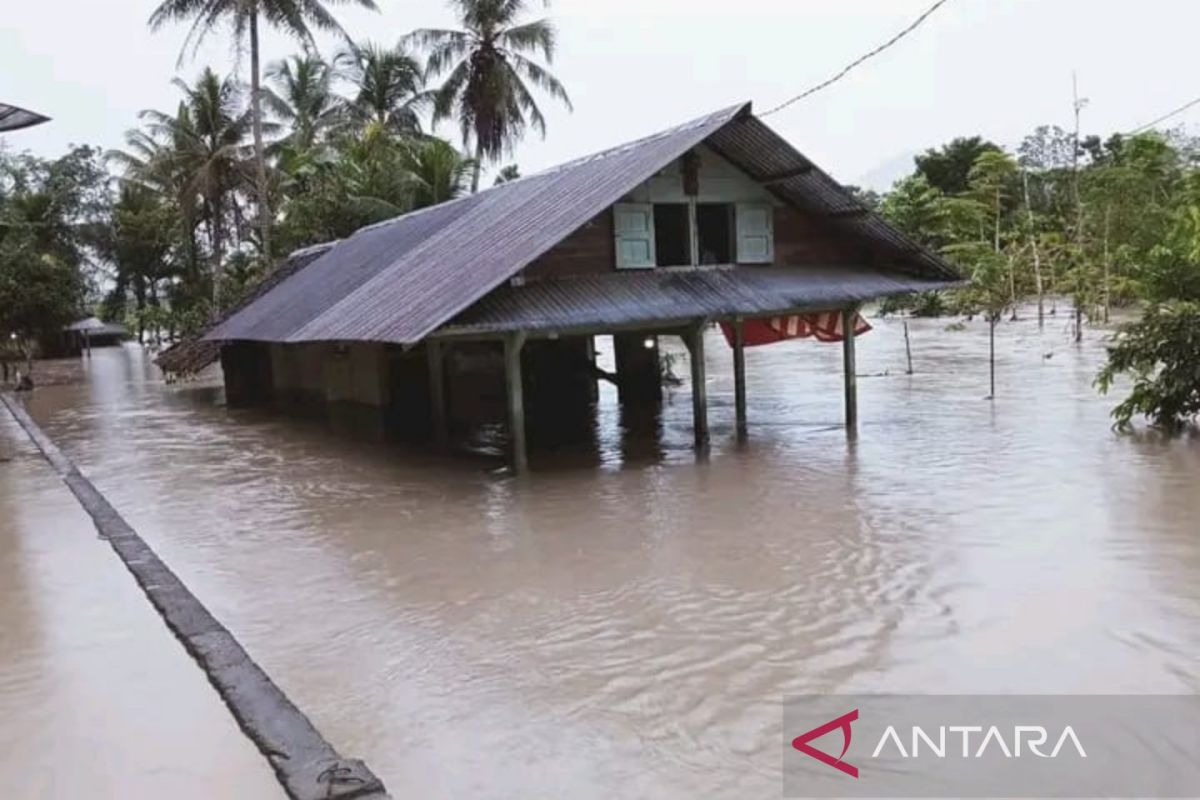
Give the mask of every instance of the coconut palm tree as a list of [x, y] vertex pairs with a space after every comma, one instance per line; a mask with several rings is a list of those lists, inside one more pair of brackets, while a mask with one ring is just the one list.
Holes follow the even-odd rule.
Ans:
[[270, 235], [271, 220], [263, 132], [259, 29], [260, 21], [280, 28], [309, 46], [313, 45], [312, 28], [346, 34], [326, 6], [336, 3], [353, 3], [372, 10], [378, 10], [373, 0], [163, 0], [149, 19], [150, 28], [156, 30], [171, 22], [194, 20], [184, 46], [185, 53], [191, 41], [198, 47], [205, 36], [224, 22], [232, 26], [238, 45], [247, 44], [250, 52], [251, 111], [256, 171], [256, 184], [261, 245], [265, 260], [271, 260]]
[[433, 205], [458, 197], [466, 191], [469, 178], [474, 172], [474, 162], [459, 151], [448, 142], [440, 138], [429, 138], [411, 141], [406, 148], [401, 162], [405, 168], [416, 180], [413, 202], [416, 209]]
[[221, 78], [207, 67], [193, 86], [177, 78], [173, 83], [185, 94], [175, 115], [148, 109], [140, 114], [146, 130], [132, 133], [126, 138], [131, 150], [109, 155], [124, 166], [127, 176], [145, 185], [173, 190], [184, 220], [202, 218], [207, 226], [211, 261], [213, 304], [219, 304], [221, 266], [226, 240], [226, 221], [237, 202], [235, 190], [248, 183], [251, 161], [246, 141], [252, 126], [237, 83], [230, 78]]
[[267, 80], [275, 86], [263, 89], [263, 100], [271, 114], [291, 131], [282, 143], [298, 154], [310, 150], [318, 143], [322, 135], [335, 125], [341, 114], [341, 100], [332, 89], [334, 73], [320, 57], [315, 55], [297, 55], [271, 65], [266, 73]]
[[389, 48], [369, 43], [360, 46], [354, 45], [339, 53], [334, 62], [341, 76], [353, 83], [356, 91], [348, 103], [349, 115], [363, 128], [373, 123], [387, 131], [399, 134], [411, 134], [420, 132], [418, 112], [429, 97], [423, 90], [423, 71], [418, 61], [401, 46]]
[[526, 55], [540, 52], [547, 64], [553, 61], [557, 31], [547, 18], [521, 23], [519, 19], [526, 8], [526, 0], [451, 0], [459, 13], [463, 30], [422, 29], [409, 34], [403, 42], [428, 50], [426, 77], [446, 75], [443, 83], [434, 93], [434, 121], [457, 117], [465, 146], [470, 147], [473, 141], [475, 160], [471, 191], [477, 191], [482, 163], [485, 159], [494, 162], [511, 150], [530, 125], [545, 135], [545, 119], [529, 87], [534, 87], [571, 108], [570, 100], [562, 84], [546, 69]]

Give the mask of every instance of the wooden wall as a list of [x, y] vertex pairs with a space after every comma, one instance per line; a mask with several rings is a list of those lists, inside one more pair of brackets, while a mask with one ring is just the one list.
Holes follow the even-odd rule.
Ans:
[[831, 228], [829, 222], [809, 213], [788, 207], [782, 207], [775, 210], [775, 263], [790, 266], [828, 266], [832, 265], [865, 266], [870, 263], [858, 242]]
[[555, 277], [614, 272], [616, 258], [612, 211], [606, 210], [572, 234], [566, 239], [528, 266], [524, 271], [526, 278]]
[[[699, 202], [742, 202], [769, 203], [775, 206], [775, 263], [789, 266], [872, 265], [875, 260], [861, 243], [832, 228], [828, 220], [788, 206], [721, 157], [702, 146], [696, 150], [700, 157]], [[608, 209], [595, 217], [554, 248], [530, 264], [522, 273], [526, 279], [613, 273], [616, 259], [612, 210]], [[626, 195], [622, 202], [685, 202], [680, 162], [676, 161]]]

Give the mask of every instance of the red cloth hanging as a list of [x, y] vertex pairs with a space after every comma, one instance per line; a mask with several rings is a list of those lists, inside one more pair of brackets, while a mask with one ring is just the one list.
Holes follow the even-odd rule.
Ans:
[[[758, 346], [796, 338], [814, 338], [822, 342], [841, 342], [844, 338], [842, 311], [828, 311], [807, 314], [744, 320], [743, 326], [744, 346]], [[853, 324], [855, 337], [868, 332], [873, 328], [861, 315], [856, 313]], [[721, 328], [728, 343], [733, 346], [734, 336], [732, 324], [721, 321]]]

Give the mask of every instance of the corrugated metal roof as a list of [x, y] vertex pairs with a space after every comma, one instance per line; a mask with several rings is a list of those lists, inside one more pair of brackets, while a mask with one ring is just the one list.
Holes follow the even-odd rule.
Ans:
[[667, 164], [674, 161], [749, 107], [735, 106], [647, 138], [516, 181], [358, 231], [308, 266], [212, 330], [205, 338], [212, 340], [242, 339], [293, 342], [331, 340], [364, 340], [409, 343], [418, 341], [538, 257]]
[[901, 271], [953, 280], [960, 277], [956, 269], [937, 255], [917, 245], [863, 205], [840, 184], [799, 152], [757, 117], [747, 114], [713, 134], [706, 144], [756, 179], [769, 184], [769, 188], [782, 199], [798, 207], [826, 217], [832, 226], [871, 243], [889, 260], [891, 266]]
[[9, 132], [47, 122], [49, 118], [40, 114], [12, 105], [0, 103], [0, 132]]
[[64, 330], [71, 332], [86, 332], [90, 335], [117, 335], [122, 336], [127, 335], [128, 331], [123, 325], [116, 323], [107, 323], [94, 316], [88, 317], [66, 326]]
[[268, 275], [238, 304], [229, 310], [203, 332], [175, 343], [158, 355], [154, 362], [165, 372], [179, 374], [194, 374], [216, 361], [220, 354], [220, 342], [204, 340], [203, 336], [210, 330], [214, 328], [330, 249], [334, 243], [325, 243], [297, 250], [280, 263], [274, 271]]
[[564, 331], [645, 323], [649, 325], [679, 322], [700, 317], [761, 316], [792, 311], [836, 309], [886, 296], [958, 286], [958, 281], [919, 279], [904, 274], [869, 271], [849, 271], [842, 267], [767, 267], [676, 268], [644, 270], [532, 281], [522, 286], [505, 286], [489, 294], [438, 331], [438, 335], [482, 334], [513, 330]]
[[[957, 272], [940, 258], [919, 248], [861, 206], [853, 196], [750, 113], [749, 104], [728, 108], [678, 127], [499, 187], [368, 227], [343, 240], [215, 327], [204, 337], [211, 341], [240, 339], [285, 342], [356, 340], [415, 343], [442, 326], [687, 151], [704, 141], [752, 177], [766, 183], [783, 200], [819, 214], [871, 244], [879, 257], [875, 266], [940, 280], [958, 280]], [[615, 280], [632, 278], [622, 273]]]

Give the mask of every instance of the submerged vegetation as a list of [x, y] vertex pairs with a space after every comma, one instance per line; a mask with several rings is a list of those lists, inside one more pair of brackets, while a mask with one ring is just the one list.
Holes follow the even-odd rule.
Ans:
[[973, 285], [963, 290], [901, 298], [888, 303], [884, 309], [922, 315], [962, 314], [983, 316], [993, 328], [1007, 316], [1015, 320], [1022, 303], [1035, 301], [1038, 324], [1057, 314], [1058, 297], [1070, 299], [1072, 335], [1079, 342], [1086, 324], [1107, 324], [1114, 309], [1128, 308], [1137, 320], [1118, 327], [1097, 384], [1106, 392], [1124, 375], [1134, 379], [1133, 393], [1113, 411], [1118, 427], [1127, 428], [1135, 416], [1144, 415], [1163, 430], [1176, 433], [1193, 422], [1200, 407], [1200, 336], [1196, 331], [1196, 303], [1200, 301], [1200, 143], [1176, 133], [1149, 131], [1130, 136], [1086, 137], [1055, 127], [1040, 127], [1021, 142], [1014, 154], [979, 137], [959, 138], [915, 158], [916, 171], [875, 202], [884, 216], [918, 242], [944, 254], [968, 273]]
[[[121, 148], [105, 153], [83, 146], [54, 161], [0, 152], [0, 356], [32, 358], [35, 341], [90, 311], [128, 324], [143, 342], [191, 333], [244, 297], [278, 255], [307, 245], [346, 237], [363, 226], [477, 190], [485, 164], [499, 167], [529, 129], [545, 135], [541, 96], [571, 108], [566, 89], [549, 71], [558, 38], [550, 20], [528, 18], [528, 0], [451, 0], [457, 28], [415, 31], [389, 44], [349, 41], [332, 13], [337, 6], [375, 7], [373, 0], [214, 0], [164, 0], [149, 20], [152, 28], [190, 22], [194, 41], [224, 24], [232, 30], [237, 51], [250, 53], [247, 80], [206, 66], [173, 81], [179, 96], [174, 109], [146, 109]], [[980, 315], [994, 329], [1034, 301], [1039, 325], [1059, 315], [1059, 299], [1077, 341], [1088, 324], [1107, 323], [1114, 309], [1129, 309], [1135, 321], [1119, 327], [1097, 384], [1104, 391], [1132, 380], [1132, 393], [1113, 412], [1121, 428], [1140, 416], [1173, 433], [1195, 421], [1200, 396], [1200, 144], [1179, 134], [1151, 131], [1103, 138], [1079, 133], [1077, 100], [1075, 131], [1041, 126], [1010, 151], [979, 136], [960, 137], [915, 157], [915, 171], [881, 195], [858, 190], [858, 196], [917, 242], [943, 254], [971, 277], [970, 287], [891, 300], [882, 310], [923, 316]], [[304, 45], [301, 52], [278, 61], [261, 62], [259, 25], [282, 29]], [[320, 54], [311, 31], [333, 31], [342, 39], [335, 53]], [[508, 163], [493, 177], [496, 185], [520, 177], [518, 165]], [[453, 121], [459, 134], [450, 141], [434, 133], [440, 121]]]

